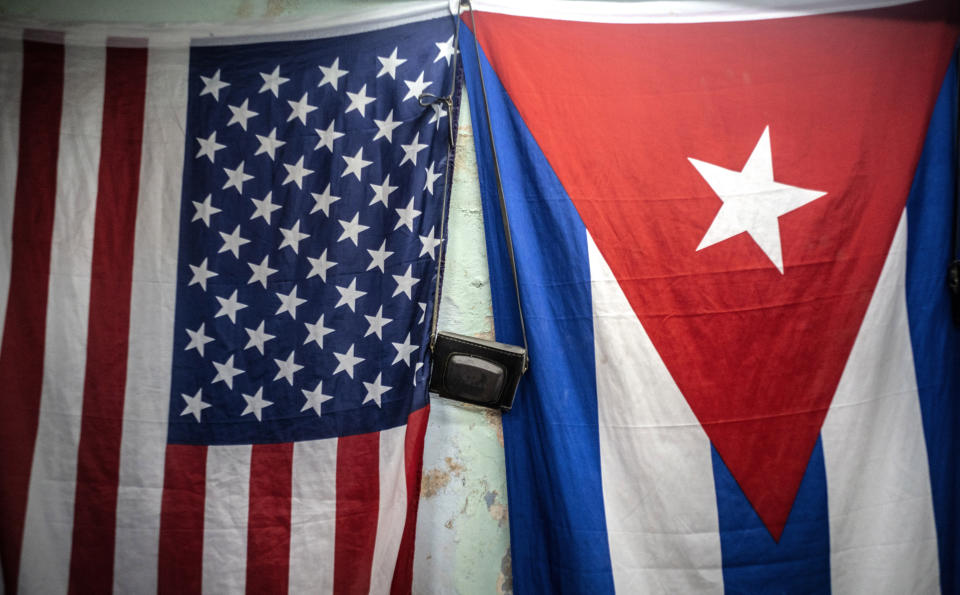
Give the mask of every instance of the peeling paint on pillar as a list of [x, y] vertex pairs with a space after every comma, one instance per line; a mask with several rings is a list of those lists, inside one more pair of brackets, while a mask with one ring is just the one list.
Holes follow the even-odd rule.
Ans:
[[[414, 570], [414, 594], [437, 594], [512, 593], [512, 575], [510, 558], [502, 427], [500, 414], [495, 411], [434, 398], [426, 437], [423, 479]], [[461, 107], [449, 224], [449, 235], [439, 325], [441, 329], [484, 338], [493, 338], [493, 319], [474, 146], [467, 101], [465, 96]]]
[[501, 561], [501, 571], [497, 581], [496, 590], [497, 595], [512, 595], [512, 560], [509, 546]]

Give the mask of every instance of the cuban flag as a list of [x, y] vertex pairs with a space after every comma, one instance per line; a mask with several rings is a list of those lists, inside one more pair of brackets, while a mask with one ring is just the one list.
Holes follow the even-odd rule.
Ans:
[[[957, 36], [953, 3], [851, 2], [778, 3], [772, 8], [694, 2], [479, 4], [461, 39], [481, 175], [498, 340], [520, 342], [511, 274], [504, 248], [490, 148], [497, 147], [513, 238], [532, 363], [504, 425], [515, 590], [519, 593], [922, 593], [959, 591], [960, 333], [950, 320], [945, 270], [953, 254], [957, 64], [950, 62]], [[482, 65], [492, 126], [491, 140], [478, 68]]]
[[410, 593], [427, 403], [428, 344], [453, 114], [433, 98], [453, 93], [454, 20], [445, 4], [433, 2], [295, 22], [213, 27], [131, 28], [80, 26], [52, 31], [0, 26], [0, 559], [5, 593]]

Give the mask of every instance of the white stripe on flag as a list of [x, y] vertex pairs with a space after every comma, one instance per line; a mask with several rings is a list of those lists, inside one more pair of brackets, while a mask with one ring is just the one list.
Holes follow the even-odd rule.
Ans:
[[939, 591], [938, 554], [928, 467], [905, 300], [906, 247], [906, 218], [904, 214], [821, 432], [827, 477], [830, 536], [832, 588], [835, 593], [930, 593]]
[[370, 588], [369, 592], [376, 595], [389, 593], [393, 577], [407, 511], [405, 464], [405, 440], [407, 427], [405, 425], [381, 431], [379, 443], [380, 459], [379, 463], [380, 475], [378, 524], [372, 566]]
[[84, 387], [91, 272], [105, 75], [105, 47], [71, 46], [69, 36], [66, 40], [64, 71], [63, 106], [60, 131], [54, 223], [52, 233], [43, 376], [37, 436], [33, 457], [19, 573], [19, 591], [26, 593], [58, 593], [67, 591], [70, 567], [79, 438]]
[[0, 80], [5, 81], [0, 87], [0, 153], [3, 157], [0, 161], [0, 339], [3, 334], [11, 270], [12, 254], [12, 228], [18, 165], [19, 127], [23, 57], [22, 40], [0, 37]]
[[[719, 529], [710, 445], [708, 438], [661, 359], [600, 252], [588, 232], [587, 239], [591, 273], [602, 481], [606, 522], [615, 587], [620, 593], [674, 592], [679, 593], [723, 591]], [[630, 354], [631, 365], [624, 365], [621, 354]]]
[[179, 49], [150, 50], [148, 57], [144, 126], [132, 280], [128, 361], [118, 485], [114, 585], [114, 593], [141, 593], [156, 592], [159, 527], [170, 393], [171, 354], [176, 282], [176, 266], [182, 174], [189, 48]]
[[[152, 47], [180, 47], [186, 44], [201, 46], [337, 37], [394, 27], [409, 23], [451, 16], [453, 9], [446, 0], [406, 0], [402, 2], [372, 2], [366, 5], [355, 3], [340, 10], [324, 10], [313, 16], [290, 19], [267, 18], [263, 19], [245, 19], [234, 22], [206, 23], [178, 23], [174, 26], [160, 27], [155, 25], [115, 22], [98, 23], [94, 22], [71, 25], [61, 24], [60, 30], [66, 29], [83, 43], [107, 36], [134, 39], [150, 37]], [[18, 35], [21, 29], [35, 27], [36, 20], [5, 15], [0, 22], [0, 38]]]
[[207, 456], [202, 571], [202, 592], [206, 594], [241, 593], [245, 592], [247, 549], [247, 532], [249, 503], [250, 469], [252, 447], [248, 445], [209, 446]]
[[546, 0], [527, 0], [523, 2], [508, 0], [478, 0], [472, 4], [478, 10], [527, 17], [589, 22], [636, 24], [663, 24], [746, 21], [783, 18], [857, 11], [906, 4], [917, 0], [765, 0], [761, 2], [733, 2], [713, 0], [665, 0], [642, 2]]
[[289, 566], [289, 593], [328, 594], [333, 592], [334, 545], [336, 521], [336, 500], [337, 438], [294, 443], [292, 470], [290, 559]]

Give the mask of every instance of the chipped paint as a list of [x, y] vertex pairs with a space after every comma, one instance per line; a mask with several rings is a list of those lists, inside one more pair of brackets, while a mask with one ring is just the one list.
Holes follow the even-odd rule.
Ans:
[[454, 475], [459, 476], [465, 468], [462, 463], [454, 460], [450, 457], [445, 457], [445, 461], [447, 465], [450, 472]]
[[501, 570], [497, 580], [496, 589], [497, 595], [513, 595], [512, 582], [512, 560], [509, 546], [501, 561]]
[[498, 442], [501, 448], [504, 446], [504, 439], [501, 412], [490, 410], [484, 410], [484, 416], [485, 420], [491, 427], [495, 429]]
[[499, 495], [498, 490], [492, 490], [494, 491], [487, 492], [484, 497], [490, 517], [497, 521], [498, 527], [503, 527], [506, 525], [508, 518], [508, 509], [506, 505], [498, 501]]
[[424, 472], [421, 484], [421, 498], [425, 499], [433, 497], [449, 484], [453, 477], [459, 477], [465, 469], [464, 465], [450, 457], [445, 457], [446, 469], [434, 468], [429, 469]]
[[[425, 446], [425, 471], [417, 534], [414, 576], [414, 592], [422, 595], [435, 594], [512, 593], [512, 575], [510, 571], [509, 538], [501, 416], [497, 411], [434, 398]], [[490, 293], [475, 156], [467, 106], [464, 99], [459, 128], [458, 149], [450, 211], [447, 257], [439, 324], [441, 329], [488, 339], [494, 338]]]
[[421, 485], [421, 499], [427, 499], [433, 497], [449, 483], [450, 477], [448, 473], [438, 469], [431, 469], [424, 472]]
[[495, 504], [489, 508], [491, 518], [497, 521], [497, 526], [500, 528], [506, 527], [508, 520], [508, 508], [502, 504]]

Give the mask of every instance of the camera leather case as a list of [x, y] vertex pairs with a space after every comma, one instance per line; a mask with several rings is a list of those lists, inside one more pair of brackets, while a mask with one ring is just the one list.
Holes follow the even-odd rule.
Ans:
[[522, 347], [445, 332], [438, 332], [433, 349], [433, 361], [429, 389], [442, 397], [506, 411], [510, 409], [518, 383], [527, 366], [526, 349]]

